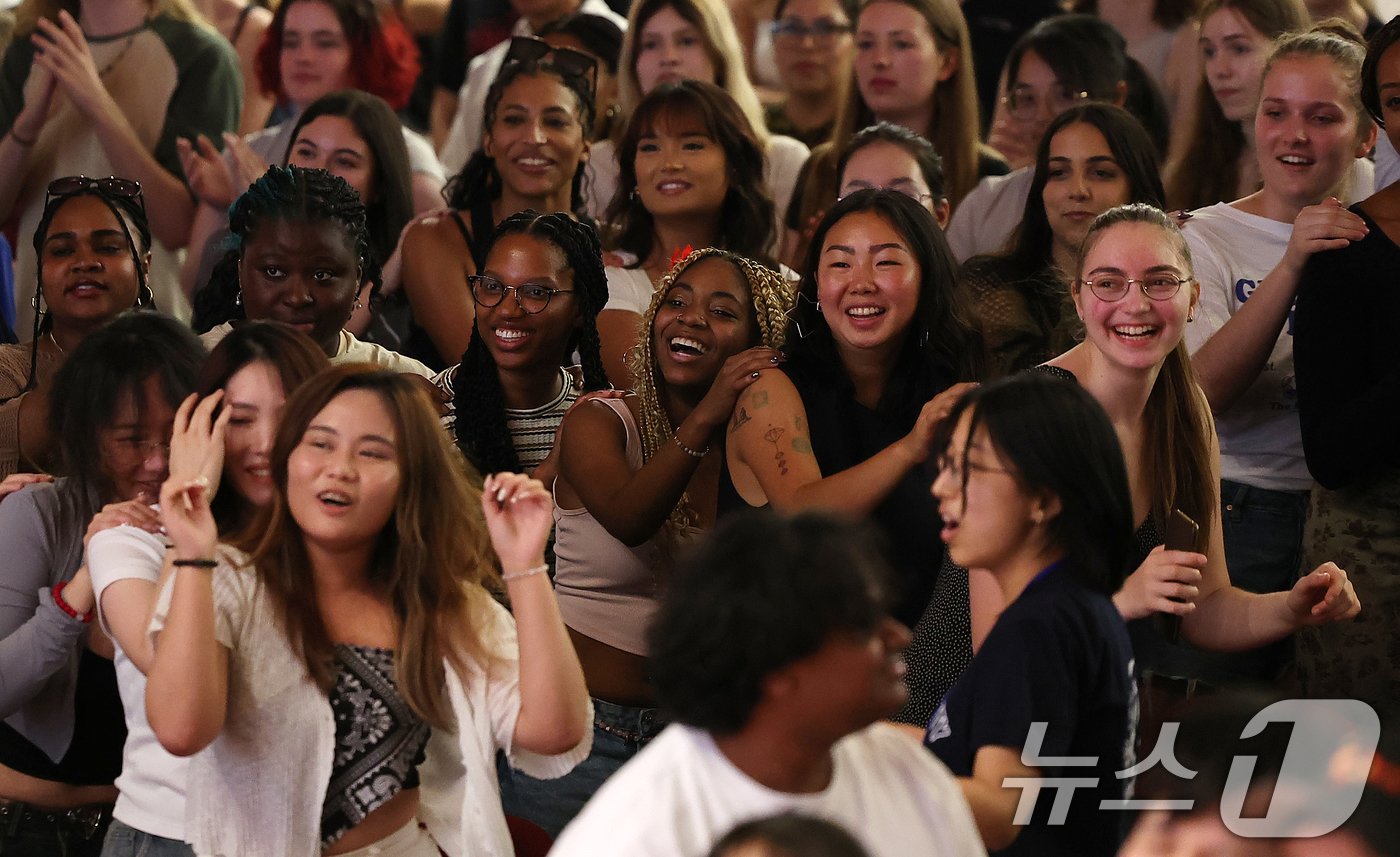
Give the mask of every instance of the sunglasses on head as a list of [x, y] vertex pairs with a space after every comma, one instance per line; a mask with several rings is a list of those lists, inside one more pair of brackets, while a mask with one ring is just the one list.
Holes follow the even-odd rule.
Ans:
[[68, 196], [93, 190], [109, 197], [135, 200], [144, 212], [144, 200], [140, 183], [134, 180], [111, 176], [104, 178], [93, 178], [82, 175], [57, 178], [47, 185], [45, 207], [52, 198]]
[[512, 37], [504, 64], [528, 62], [546, 62], [562, 74], [581, 79], [586, 82], [590, 95], [596, 93], [597, 60], [586, 53], [567, 47], [556, 47], [541, 39], [527, 36]]

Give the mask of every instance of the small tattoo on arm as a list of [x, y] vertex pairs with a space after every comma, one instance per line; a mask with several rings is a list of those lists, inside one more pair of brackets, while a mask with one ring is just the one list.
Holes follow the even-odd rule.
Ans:
[[732, 419], [729, 431], [731, 433], [735, 432], [749, 422], [751, 419], [745, 407], [740, 406], [735, 413]]
[[810, 455], [812, 454], [812, 448], [809, 439], [803, 436], [794, 436], [791, 442], [793, 449], [797, 452]]
[[769, 393], [765, 390], [760, 390], [753, 394], [751, 402], [754, 408], [758, 409], [766, 406], [769, 401]]
[[785, 458], [785, 454], [779, 445], [779, 441], [786, 431], [783, 428], [770, 426], [764, 435], [764, 439], [773, 445], [775, 449], [774, 458], [778, 465], [780, 474], [784, 476], [788, 474], [789, 468]]

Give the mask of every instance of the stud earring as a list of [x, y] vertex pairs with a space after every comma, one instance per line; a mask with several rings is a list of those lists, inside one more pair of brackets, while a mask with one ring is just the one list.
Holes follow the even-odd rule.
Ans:
[[236, 306], [242, 306], [243, 300], [242, 292], [241, 287], [235, 295], [234, 304]]
[[1037, 509], [1031, 513], [1031, 519], [1034, 525], [1038, 527], [1042, 525], [1044, 521], [1044, 514], [1042, 510]]

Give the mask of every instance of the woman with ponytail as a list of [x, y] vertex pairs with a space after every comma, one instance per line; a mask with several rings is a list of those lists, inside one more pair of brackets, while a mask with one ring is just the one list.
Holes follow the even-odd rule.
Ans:
[[[551, 453], [559, 425], [581, 392], [604, 389], [609, 385], [601, 362], [596, 317], [608, 297], [597, 236], [592, 227], [559, 213], [541, 214], [528, 210], [510, 216], [497, 227], [480, 273], [467, 278], [476, 307], [474, 333], [461, 361], [433, 379], [449, 400], [445, 422], [461, 451], [479, 472], [527, 472], [552, 485], [555, 470]], [[565, 368], [575, 352], [581, 359], [580, 368]]]

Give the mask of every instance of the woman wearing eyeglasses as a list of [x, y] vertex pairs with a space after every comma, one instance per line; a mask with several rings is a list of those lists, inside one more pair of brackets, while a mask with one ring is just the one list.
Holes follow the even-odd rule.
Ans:
[[[1157, 612], [1179, 616], [1181, 636], [1193, 646], [1212, 651], [1240, 651], [1269, 644], [1302, 628], [1353, 617], [1361, 608], [1345, 572], [1329, 561], [1281, 591], [1259, 595], [1231, 585], [1222, 530], [1222, 504], [1218, 489], [1220, 450], [1204, 395], [1197, 383], [1183, 338], [1194, 317], [1199, 325], [1201, 285], [1193, 275], [1191, 251], [1173, 221], [1157, 207], [1132, 203], [1105, 211], [1089, 228], [1074, 273], [1072, 292], [1077, 313], [1085, 325], [1085, 341], [1046, 364], [1048, 372], [1082, 384], [1110, 414], [1127, 463], [1137, 544], [1136, 567], [1112, 599], [1129, 625], [1138, 672], [1191, 679], [1199, 674], [1191, 653], [1165, 636], [1145, 618]], [[1199, 525], [1193, 550], [1163, 548], [1164, 534], [1175, 509]]]
[[839, 199], [862, 189], [883, 189], [901, 192], [923, 205], [934, 217], [940, 228], [946, 227], [951, 212], [942, 160], [928, 140], [905, 127], [886, 122], [879, 122], [856, 133], [844, 148], [837, 165]]
[[182, 323], [154, 313], [132, 313], [83, 338], [54, 377], [51, 431], [61, 444], [62, 478], [9, 495], [0, 506], [0, 542], [6, 554], [0, 569], [0, 757], [0, 853], [23, 857], [96, 856], [110, 818], [126, 729], [113, 663], [112, 642], [92, 624], [96, 604], [91, 577], [83, 564], [88, 523], [106, 503], [154, 503], [167, 470], [170, 434], [176, 406], [193, 388], [205, 350]]
[[0, 346], [0, 478], [21, 469], [48, 470], [59, 439], [50, 432], [47, 423], [52, 377], [68, 354], [88, 335], [131, 307], [151, 305], [151, 291], [146, 279], [150, 262], [151, 236], [138, 182], [115, 178], [93, 179], [76, 175], [51, 182], [33, 244], [40, 263], [36, 283], [36, 313], [29, 343]]
[[1127, 55], [1123, 37], [1107, 23], [1094, 16], [1081, 14], [1054, 16], [1039, 23], [1015, 44], [1005, 63], [1006, 94], [999, 103], [987, 140], [1016, 169], [1004, 177], [989, 177], [972, 190], [949, 224], [948, 241], [960, 262], [977, 255], [1004, 251], [1019, 224], [1034, 172], [1033, 159], [1049, 123], [1062, 112], [1087, 100], [1108, 102], [1125, 108], [1142, 122], [1161, 159], [1172, 131], [1165, 101], [1139, 63]]
[[1047, 129], [1038, 148], [1032, 182], [1021, 223], [1009, 252], [969, 259], [959, 276], [970, 293], [987, 351], [987, 377], [994, 378], [1022, 371], [1063, 353], [1075, 344], [1078, 324], [1071, 304], [1068, 280], [1079, 246], [1095, 215], [1129, 201], [1162, 206], [1163, 190], [1151, 141], [1139, 122], [1126, 111], [1108, 104], [1092, 103], [1074, 107], [1060, 114]]
[[521, 211], [583, 213], [582, 181], [590, 150], [589, 133], [594, 121], [594, 60], [581, 52], [551, 46], [537, 39], [517, 37], [483, 105], [484, 132], [478, 147], [462, 171], [449, 182], [445, 193], [450, 211], [427, 216], [411, 224], [403, 234], [398, 251], [404, 261], [400, 279], [413, 316], [410, 338], [416, 352], [436, 351], [436, 366], [446, 367], [465, 353], [472, 340], [475, 306], [468, 278], [482, 271], [487, 247], [497, 224]]
[[829, 140], [835, 122], [842, 87], [849, 78], [854, 51], [854, 27], [858, 6], [857, 0], [779, 0], [770, 26], [774, 56], [785, 99], [765, 107], [765, 119], [770, 133], [791, 136], [812, 148]]
[[[433, 378], [449, 402], [443, 421], [465, 455], [480, 473], [524, 472], [552, 486], [557, 462], [552, 452], [558, 426], [581, 392], [604, 389], [609, 385], [599, 354], [596, 315], [608, 298], [598, 239], [592, 227], [560, 213], [542, 214], [527, 210], [510, 216], [495, 230], [481, 272], [467, 278], [476, 307], [474, 334], [461, 362]], [[576, 352], [582, 367], [567, 368]]]

